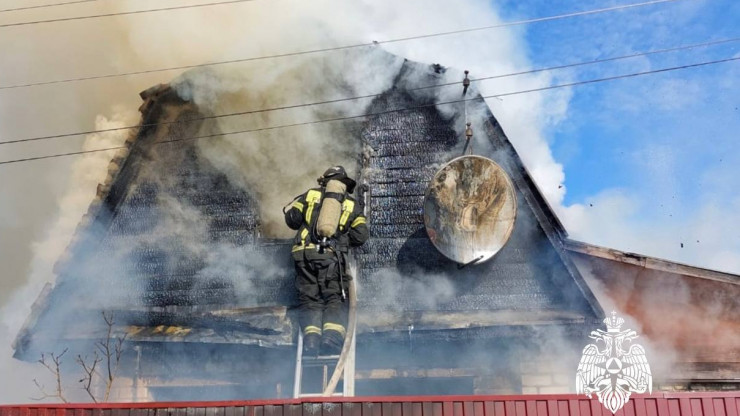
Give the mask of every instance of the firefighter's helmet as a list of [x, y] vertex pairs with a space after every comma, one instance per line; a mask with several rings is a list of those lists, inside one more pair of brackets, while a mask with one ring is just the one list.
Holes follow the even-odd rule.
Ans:
[[339, 165], [328, 168], [320, 178], [318, 178], [318, 182], [321, 186], [325, 186], [329, 180], [337, 180], [343, 183], [347, 186], [347, 193], [353, 193], [356, 183], [353, 179], [348, 176], [346, 171], [344, 167]]

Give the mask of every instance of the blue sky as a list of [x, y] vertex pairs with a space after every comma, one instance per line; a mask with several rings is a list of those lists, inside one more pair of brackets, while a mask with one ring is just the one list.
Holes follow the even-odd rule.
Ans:
[[[651, 145], [670, 148], [675, 158], [677, 181], [681, 183], [681, 198], [697, 198], [699, 193], [695, 177], [713, 164], [728, 163], [736, 159], [731, 154], [740, 122], [738, 90], [724, 90], [722, 79], [738, 75], [737, 62], [716, 65], [578, 87], [574, 88], [567, 120], [548, 131], [554, 155], [565, 167], [568, 189], [565, 204], [578, 202], [602, 189], [623, 186], [638, 189], [646, 179], [641, 173]], [[728, 38], [739, 37], [740, 3], [732, 1], [690, 1], [662, 4], [636, 9], [529, 25], [525, 29], [529, 56], [535, 68], [610, 57]], [[556, 77], [563, 74], [563, 82], [589, 79], [732, 57], [740, 53], [740, 42], [725, 44], [587, 66], [555, 72]], [[573, 12], [573, 1], [496, 1], [506, 21], [541, 15], [552, 15]], [[603, 1], [585, 1], [578, 4], [579, 9], [585, 10], [606, 7]]]
[[[595, 204], [599, 194], [618, 193], [632, 201], [623, 219], [638, 232], [641, 227], [663, 227], [662, 233], [674, 237], [677, 249], [683, 243], [686, 252], [702, 242], [701, 227], [692, 225], [709, 210], [730, 211], [737, 207], [740, 187], [740, 109], [740, 63], [731, 62], [716, 65], [582, 86], [573, 88], [566, 115], [560, 122], [548, 125], [544, 133], [556, 161], [563, 165], [567, 190], [562, 204]], [[707, 1], [687, 0], [607, 13], [528, 25], [520, 29], [527, 45], [528, 57], [534, 68], [603, 58], [740, 36], [740, 3], [728, 0]], [[587, 66], [553, 72], [554, 82], [570, 82], [740, 56], [740, 42], [725, 44]], [[630, 2], [532, 0], [528, 1], [501, 0], [493, 3], [506, 21], [607, 7]], [[739, 246], [738, 224], [729, 223], [723, 228], [727, 235], [711, 237], [725, 241], [728, 246]], [[681, 260], [681, 253], [673, 249], [656, 249], [653, 254]], [[687, 254], [683, 261], [713, 267], [696, 254]], [[734, 219], [718, 214], [702, 219], [710, 222]]]

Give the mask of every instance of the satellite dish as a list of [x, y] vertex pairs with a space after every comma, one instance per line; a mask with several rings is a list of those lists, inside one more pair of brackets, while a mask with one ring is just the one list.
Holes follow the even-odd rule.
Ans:
[[509, 238], [513, 229], [516, 216], [516, 197], [513, 186], [508, 176], [502, 168], [490, 159], [479, 156], [468, 155], [456, 158], [445, 165], [436, 173], [426, 192], [424, 203], [424, 221], [427, 233], [435, 247], [448, 258], [463, 265], [486, 261], [492, 257], [502, 248]]

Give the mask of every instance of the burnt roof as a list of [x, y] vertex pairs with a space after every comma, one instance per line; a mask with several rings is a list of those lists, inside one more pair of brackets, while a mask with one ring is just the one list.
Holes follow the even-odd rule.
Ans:
[[[59, 262], [57, 283], [16, 344], [18, 356], [28, 357], [50, 339], [96, 337], [100, 333], [78, 331], [99, 320], [98, 310], [115, 311], [118, 330], [133, 333], [132, 339], [183, 342], [249, 343], [259, 345], [290, 345], [294, 334], [289, 310], [295, 303], [289, 241], [260, 238], [259, 199], [248, 189], [239, 188], [200, 155], [195, 142], [177, 139], [196, 136], [203, 120], [198, 108], [164, 84], [143, 92], [142, 125], [126, 156], [115, 159], [110, 181], [100, 186], [98, 199], [92, 206], [64, 260]], [[432, 246], [423, 229], [422, 205], [428, 181], [442, 164], [461, 153], [464, 137], [452, 118], [440, 112], [429, 93], [412, 90], [411, 72], [436, 81], [444, 70], [406, 61], [391, 89], [373, 101], [368, 112], [377, 114], [349, 126], [363, 146], [363, 153], [356, 155], [361, 167], [359, 180], [370, 187], [367, 208], [371, 239], [354, 254], [359, 292], [359, 334], [404, 331], [411, 325], [424, 331], [459, 331], [464, 328], [554, 324], [561, 325], [586, 324], [590, 328], [604, 313], [563, 247], [565, 232], [481, 96], [467, 104], [485, 115], [476, 134], [488, 143], [481, 155], [492, 158], [505, 169], [515, 186], [518, 212], [513, 234], [504, 248], [489, 262], [460, 269]], [[223, 259], [209, 257], [209, 247], [223, 248], [245, 258], [236, 270], [223, 271], [211, 266]], [[269, 277], [261, 272], [269, 264]]]

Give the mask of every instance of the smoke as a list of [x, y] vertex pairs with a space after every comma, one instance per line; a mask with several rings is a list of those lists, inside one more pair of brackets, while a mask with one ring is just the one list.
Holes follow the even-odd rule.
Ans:
[[[111, 152], [86, 154], [72, 166], [68, 180], [67, 191], [59, 201], [59, 210], [55, 219], [49, 227], [43, 240], [33, 244], [34, 255], [26, 285], [16, 291], [13, 298], [2, 308], [0, 331], [2, 342], [0, 346], [0, 371], [4, 374], [25, 374], [24, 380], [13, 380], [6, 378], [2, 387], [3, 400], [23, 401], [38, 393], [32, 385], [32, 379], [38, 377], [41, 381], [48, 376], [40, 366], [12, 360], [11, 344], [24, 322], [31, 312], [31, 305], [41, 291], [42, 287], [51, 280], [53, 264], [61, 258], [75, 235], [77, 227], [97, 193], [97, 184], [105, 182], [111, 157]], [[121, 146], [129, 134], [126, 130], [88, 135], [83, 145], [83, 150], [96, 148]], [[126, 109], [120, 109], [113, 117], [97, 116], [95, 125], [96, 129], [109, 129], [129, 125], [136, 122], [137, 116], [134, 112]], [[86, 300], [100, 299], [99, 295]]]
[[[292, 232], [284, 226], [283, 213], [277, 208], [289, 204], [293, 198], [316, 184], [315, 180], [330, 166], [343, 165], [354, 178], [359, 174], [360, 143], [352, 126], [359, 123], [351, 120], [312, 124], [301, 123], [362, 115], [371, 98], [351, 101], [206, 120], [199, 136], [206, 136], [249, 130], [262, 130], [257, 132], [213, 137], [198, 141], [199, 152], [218, 170], [225, 173], [231, 182], [255, 194], [260, 201], [263, 231], [267, 236], [290, 237]], [[192, 99], [203, 113], [218, 115], [267, 108], [277, 108], [378, 93], [389, 88], [402, 60], [375, 48], [366, 48], [358, 51], [342, 51], [330, 56], [306, 57], [292, 60], [276, 68], [272, 63], [251, 64], [244, 68], [217, 68], [187, 72], [172, 83], [182, 98]], [[270, 127], [299, 124], [295, 127], [276, 129]]]
[[[26, 29], [0, 43], [11, 58], [1, 66], [8, 83], [176, 66], [353, 44], [456, 29], [495, 24], [502, 21], [488, 1], [474, 0], [464, 3], [426, 0], [337, 2], [328, 0], [311, 2], [289, 1], [254, 2], [186, 11], [149, 14]], [[131, 113], [141, 103], [135, 93], [159, 82], [171, 82], [181, 96], [194, 101], [203, 113], [213, 115], [379, 93], [390, 87], [403, 62], [371, 47], [360, 49], [225, 65], [183, 73], [171, 72], [37, 89], [29, 93], [15, 92], [0, 98], [3, 135], [15, 137], [84, 130], [98, 116], [97, 128], [134, 124], [138, 118]], [[358, 173], [359, 140], [353, 139], [352, 122], [316, 124], [209, 138], [196, 142], [201, 155], [236, 184], [260, 199], [262, 228], [268, 236], [285, 237], [291, 234], [282, 224], [280, 208], [306, 189], [329, 166], [342, 163], [353, 175]], [[58, 207], [57, 220], [32, 248], [34, 254], [26, 286], [14, 292], [12, 301], [3, 308], [0, 365], [3, 374], [29, 374], [34, 367], [7, 359], [12, 355], [9, 346], [43, 284], [54, 279], [51, 267], [67, 246], [75, 228], [95, 194], [95, 186], [105, 178], [109, 153], [90, 154], [61, 169], [60, 178], [68, 178], [67, 192], [44, 192], [60, 182], [57, 178], [32, 193], [35, 201]], [[566, 116], [569, 90], [552, 93], [515, 96], [486, 100], [549, 202], [559, 206], [565, 193], [563, 167], [554, 161], [542, 132]], [[463, 68], [471, 71], [471, 76], [509, 73], [530, 68], [522, 31], [506, 29], [382, 45], [399, 56], [426, 63], [436, 62], [459, 69], [447, 71], [443, 82], [461, 81]], [[210, 275], [233, 276], [238, 291], [249, 292], [248, 282], [269, 279], [280, 273], [257, 254], [245, 256], [229, 246], [207, 246], [201, 213], [163, 194], [159, 201], [169, 212], [146, 243], [155, 246], [168, 239], [188, 242], [182, 255], [203, 257], [207, 266], [199, 272], [204, 281]], [[199, 135], [269, 128], [273, 126], [363, 114], [371, 99], [215, 119], [204, 122]], [[483, 96], [550, 85], [551, 75], [541, 74], [485, 82], [474, 86]], [[454, 295], [446, 277], [420, 274], [403, 281], [411, 290], [428, 291], [431, 306]], [[473, 121], [475, 149], [486, 149], [479, 110], [471, 104], [466, 118], [459, 105], [439, 105], [439, 111], [452, 118], [462, 134], [465, 119]], [[95, 9], [77, 6], [67, 9], [70, 15], [98, 12], [105, 13], [138, 9], [134, 0], [94, 4]], [[1, 401], [22, 401], [34, 393], [28, 376], [29, 383], [0, 387]], [[85, 144], [102, 147], [123, 141], [125, 133], [89, 137]], [[30, 102], [37, 95], [44, 96], [34, 108], [54, 129], [34, 121], [20, 102]], [[461, 87], [435, 89], [436, 102], [460, 99]], [[6, 222], [17, 222], [19, 216], [2, 209], [0, 216]], [[246, 263], [265, 274], [258, 276], [243, 276]], [[53, 153], [64, 147], [57, 141], [43, 150]], [[86, 42], [88, 32], [96, 34], [96, 42]], [[400, 276], [388, 276], [394, 287]], [[44, 55], [35, 51], [43, 44]]]

